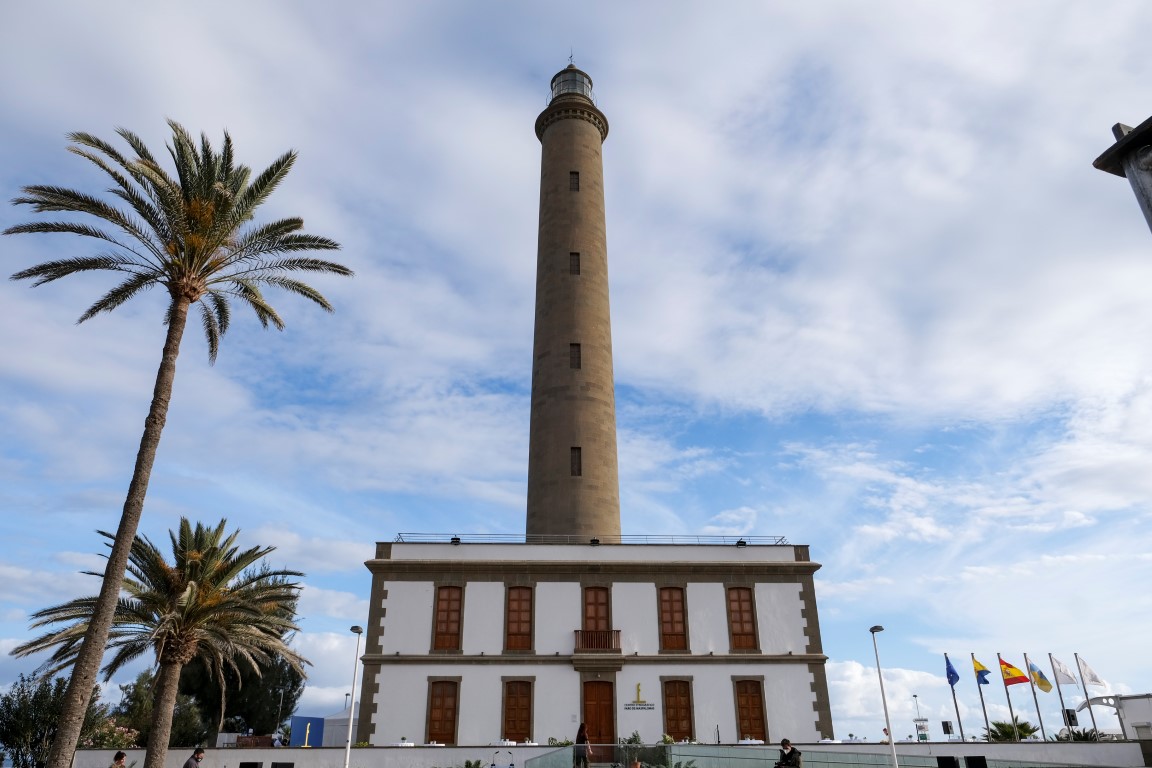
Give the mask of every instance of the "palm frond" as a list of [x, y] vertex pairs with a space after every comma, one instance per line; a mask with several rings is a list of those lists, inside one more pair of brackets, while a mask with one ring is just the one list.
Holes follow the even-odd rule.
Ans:
[[[134, 167], [134, 162], [123, 155], [110, 143], [94, 135], [84, 132], [72, 132], [66, 137], [79, 146], [68, 146], [68, 151], [96, 162], [88, 149], [94, 149], [122, 168], [139, 183], [140, 179]], [[147, 154], [147, 147], [140, 142], [141, 146]]]
[[255, 209], [265, 202], [272, 193], [279, 185], [291, 169], [295, 162], [297, 154], [294, 150], [290, 150], [275, 160], [263, 171], [254, 178], [237, 200], [233, 212], [235, 226], [239, 226], [251, 219]]
[[[244, 243], [236, 249], [230, 260], [234, 263], [263, 263], [266, 257], [271, 255], [308, 250], [340, 250], [340, 244], [327, 238], [310, 235], [287, 234], [276, 238], [267, 238]], [[351, 270], [338, 264], [317, 260], [336, 268], [320, 270], [335, 272], [341, 274], [351, 274]]]
[[227, 331], [229, 327], [231, 318], [230, 309], [230, 305], [226, 298], [217, 291], [210, 290], [207, 296], [207, 302], [211, 307], [216, 317], [220, 335], [223, 336]]
[[208, 347], [209, 359], [210, 364], [214, 364], [217, 358], [221, 329], [215, 313], [207, 303], [201, 302], [200, 307], [201, 321]]
[[235, 272], [227, 277], [242, 276], [248, 279], [262, 280], [286, 272], [293, 272], [304, 271], [335, 274], [343, 276], [349, 276], [353, 274], [352, 270], [341, 264], [325, 260], [306, 257], [279, 257], [270, 259], [263, 259], [247, 266], [245, 270]]
[[134, 275], [110, 290], [96, 301], [78, 318], [77, 323], [82, 323], [101, 313], [110, 312], [141, 292], [151, 289], [158, 282], [154, 274], [140, 273]]
[[234, 259], [243, 256], [250, 250], [257, 253], [261, 252], [261, 245], [265, 243], [271, 243], [303, 228], [303, 218], [294, 217], [274, 221], [246, 230], [235, 243], [233, 247]]
[[139, 265], [129, 259], [113, 254], [100, 254], [95, 256], [75, 257], [42, 263], [10, 275], [11, 280], [34, 279], [34, 287], [80, 272], [95, 271], [136, 272]]
[[253, 309], [262, 325], [266, 328], [270, 322], [279, 330], [283, 330], [284, 324], [274, 309], [266, 301], [256, 285], [250, 280], [230, 280], [231, 288], [228, 293], [241, 299]]
[[145, 142], [135, 133], [123, 127], [117, 127], [116, 132], [129, 146], [136, 153], [138, 160], [155, 163], [156, 161], [153, 155]]
[[264, 284], [277, 287], [293, 294], [307, 298], [328, 312], [335, 311], [330, 303], [318, 290], [303, 282], [282, 276], [272, 276], [261, 279]]

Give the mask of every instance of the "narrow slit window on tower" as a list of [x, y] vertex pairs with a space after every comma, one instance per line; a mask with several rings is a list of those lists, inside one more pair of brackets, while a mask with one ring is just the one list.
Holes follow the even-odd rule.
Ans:
[[580, 447], [572, 447], [570, 450], [571, 475], [575, 477], [582, 476], [582, 452]]
[[569, 187], [570, 191], [580, 191], [580, 172], [572, 171], [569, 176]]
[[579, 369], [582, 367], [581, 362], [581, 345], [578, 343], [572, 343], [570, 346], [570, 368], [575, 369]]
[[572, 275], [578, 275], [581, 273], [580, 254], [579, 252], [569, 252], [569, 273]]

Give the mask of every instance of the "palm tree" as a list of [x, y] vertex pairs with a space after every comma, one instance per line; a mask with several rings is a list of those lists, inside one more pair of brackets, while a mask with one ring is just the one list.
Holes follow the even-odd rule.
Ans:
[[992, 742], [1012, 742], [1027, 739], [1037, 733], [1039, 728], [1027, 721], [1020, 721], [1019, 716], [1015, 716], [1013, 721], [991, 721], [991, 731], [986, 730], [984, 740]]
[[11, 280], [32, 279], [37, 286], [85, 271], [109, 271], [128, 276], [92, 304], [80, 317], [78, 323], [114, 309], [140, 293], [160, 285], [167, 291], [166, 335], [151, 402], [99, 597], [71, 675], [68, 692], [47, 768], [68, 768], [71, 764], [89, 698], [99, 670], [130, 549], [141, 518], [146, 492], [173, 390], [176, 362], [191, 305], [198, 303], [210, 361], [215, 361], [220, 338], [229, 327], [232, 299], [252, 308], [261, 324], [283, 328], [283, 321], [261, 293], [261, 287], [273, 286], [304, 297], [332, 312], [330, 303], [312, 287], [292, 277], [293, 273], [312, 272], [351, 275], [351, 269], [333, 262], [302, 256], [300, 252], [339, 249], [336, 241], [303, 233], [301, 218], [287, 218], [260, 225], [250, 224], [258, 207], [271, 195], [293, 166], [297, 153], [289, 150], [253, 179], [250, 169], [234, 162], [232, 141], [227, 132], [218, 153], [203, 134], [198, 145], [183, 127], [171, 120], [172, 141], [168, 148], [177, 175], [169, 176], [138, 136], [122, 128], [116, 131], [136, 156], [126, 157], [110, 144], [88, 133], [71, 133], [69, 150], [93, 163], [112, 178], [115, 204], [73, 189], [43, 185], [27, 186], [13, 204], [31, 206], [35, 212], [81, 214], [91, 219], [36, 222], [9, 227], [3, 234], [64, 233], [102, 241], [98, 254], [49, 261], [12, 274]]
[[[255, 546], [241, 551], [235, 543], [240, 531], [225, 535], [226, 519], [211, 529], [182, 517], [178, 532], [170, 532], [173, 559], [170, 565], [160, 550], [144, 536], [134, 537], [126, 576], [121, 580], [125, 596], [118, 601], [109, 634], [109, 647], [115, 651], [103, 670], [106, 681], [129, 662], [151, 651], [159, 667], [154, 684], [152, 716], [144, 768], [161, 768], [165, 761], [182, 668], [195, 658], [220, 679], [226, 670], [256, 669], [279, 656], [300, 673], [307, 662], [290, 648], [285, 639], [297, 630], [294, 620], [299, 584], [289, 579], [304, 575], [299, 572], [252, 567], [275, 548]], [[47, 608], [33, 614], [32, 628], [63, 625], [12, 650], [18, 656], [55, 649], [46, 665], [51, 674], [73, 664], [96, 610], [99, 598], [94, 595]], [[100, 532], [105, 538], [115, 541], [112, 534]]]

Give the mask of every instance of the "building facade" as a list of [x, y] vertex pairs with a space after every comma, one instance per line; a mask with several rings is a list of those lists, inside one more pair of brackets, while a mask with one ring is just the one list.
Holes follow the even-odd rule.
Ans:
[[367, 564], [374, 578], [358, 740], [383, 746], [403, 740], [447, 744], [536, 743], [573, 738], [579, 723], [586, 722], [593, 742], [612, 743], [637, 731], [647, 744], [663, 737], [712, 743], [779, 740], [814, 741], [833, 735], [813, 583], [818, 565], [809, 561], [806, 547], [752, 540], [737, 544], [521, 544], [405, 541], [378, 544], [377, 557]]
[[783, 539], [694, 537], [692, 543], [621, 536], [604, 205], [602, 144], [608, 133], [607, 119], [594, 103], [588, 75], [571, 65], [552, 78], [550, 102], [534, 123], [542, 157], [526, 528], [525, 537], [402, 537], [377, 546], [376, 557], [367, 563], [373, 579], [356, 741], [380, 745], [408, 743], [479, 745], [572, 739], [582, 721], [595, 743], [612, 744], [637, 732], [646, 744], [663, 738], [713, 743], [817, 740], [833, 736], [813, 580], [819, 565], [810, 561], [807, 546], [788, 545]]

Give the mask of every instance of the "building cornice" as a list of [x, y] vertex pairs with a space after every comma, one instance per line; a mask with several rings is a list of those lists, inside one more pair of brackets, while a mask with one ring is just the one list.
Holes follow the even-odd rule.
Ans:
[[407, 560], [373, 559], [365, 563], [370, 571], [396, 581], [435, 580], [447, 572], [469, 581], [504, 581], [511, 576], [529, 576], [538, 581], [573, 581], [591, 575], [609, 577], [615, 581], [655, 582], [674, 577], [691, 581], [721, 580], [730, 584], [770, 581], [793, 581], [813, 574], [822, 566], [811, 561], [797, 562], [779, 561], [757, 562], [663, 562], [490, 561]]
[[789, 664], [825, 664], [829, 658], [823, 654], [704, 654], [614, 655], [610, 658], [568, 654], [492, 654], [429, 655], [396, 653], [392, 654], [367, 654], [361, 657], [365, 666], [392, 664], [433, 666], [472, 665], [559, 665], [571, 667], [575, 664], [596, 662], [616, 667], [634, 665], [682, 666], [707, 665]]
[[539, 115], [535, 124], [535, 131], [538, 138], [542, 141], [544, 133], [549, 126], [561, 120], [570, 119], [578, 119], [591, 123], [600, 133], [602, 142], [606, 139], [609, 129], [607, 118], [598, 108], [582, 99], [559, 99], [554, 102]]

